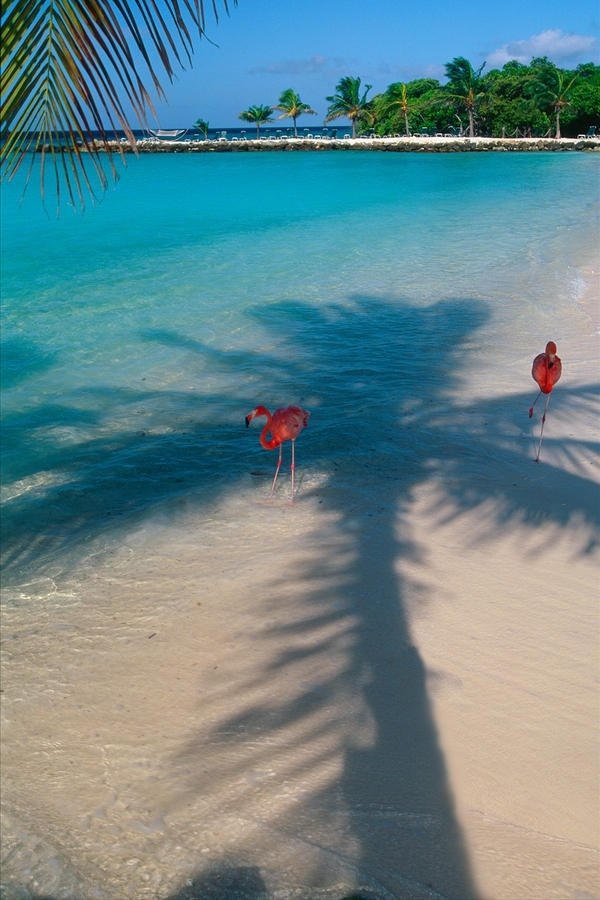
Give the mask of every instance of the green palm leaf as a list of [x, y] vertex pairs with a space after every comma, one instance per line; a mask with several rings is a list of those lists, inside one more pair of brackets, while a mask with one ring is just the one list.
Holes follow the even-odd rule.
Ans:
[[[1, 40], [2, 144], [0, 159], [3, 177], [13, 178], [25, 160], [29, 159], [28, 181], [39, 153], [40, 175], [43, 194], [49, 158], [58, 198], [65, 187], [70, 201], [83, 207], [85, 192], [95, 194], [92, 172], [103, 190], [108, 182], [102, 161], [107, 158], [113, 178], [117, 178], [113, 155], [123, 149], [110, 141], [110, 132], [121, 129], [134, 150], [135, 142], [127, 110], [131, 108], [140, 125], [146, 125], [148, 112], [154, 112], [147, 79], [160, 99], [165, 97], [160, 78], [172, 80], [176, 68], [191, 63], [195, 37], [205, 36], [204, 0], [19, 0], [8, 0], [3, 7]], [[210, 0], [214, 18], [218, 21], [218, 4], [228, 13], [230, 0]]]
[[253, 105], [239, 114], [238, 118], [242, 120], [256, 125], [257, 139], [260, 135], [260, 126], [272, 121], [273, 108], [271, 106], [263, 105]]
[[560, 122], [562, 113], [571, 103], [572, 90], [580, 77], [579, 71], [569, 77], [566, 72], [559, 70], [556, 66], [541, 59], [535, 69], [535, 74], [529, 86], [529, 93], [540, 106], [552, 109], [555, 116], [555, 136], [558, 140], [561, 136]]
[[307, 114], [316, 114], [316, 111], [310, 107], [310, 105], [302, 101], [299, 94], [289, 87], [281, 93], [278, 104], [274, 108], [281, 112], [280, 118], [291, 118], [293, 122], [294, 136], [297, 137], [297, 119], [300, 115]]
[[342, 117], [346, 117], [350, 119], [352, 127], [352, 136], [355, 137], [356, 124], [357, 120], [368, 120], [372, 118], [367, 95], [372, 86], [367, 84], [361, 96], [360, 90], [361, 84], [361, 77], [343, 76], [336, 86], [336, 93], [326, 98], [330, 104], [325, 118], [326, 122]]
[[485, 65], [485, 61], [476, 71], [468, 60], [463, 57], [456, 57], [445, 66], [448, 83], [446, 87], [446, 93], [449, 98], [455, 101], [466, 109], [469, 117], [469, 136], [473, 137], [475, 133], [475, 111], [477, 103], [483, 94], [481, 74]]

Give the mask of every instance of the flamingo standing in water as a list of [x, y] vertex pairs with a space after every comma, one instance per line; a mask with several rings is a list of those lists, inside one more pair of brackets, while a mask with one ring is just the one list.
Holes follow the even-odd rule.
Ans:
[[529, 410], [529, 419], [533, 416], [534, 407], [542, 393], [546, 398], [542, 417], [539, 443], [535, 461], [539, 463], [546, 414], [552, 390], [561, 377], [562, 369], [561, 359], [557, 355], [557, 347], [554, 341], [549, 341], [546, 345], [545, 351], [534, 358], [532, 368], [532, 376], [541, 389]]
[[279, 455], [276, 469], [270, 493], [274, 492], [277, 479], [282, 461], [282, 449], [284, 441], [290, 440], [292, 444], [291, 465], [292, 502], [294, 498], [295, 468], [295, 440], [300, 433], [308, 424], [310, 413], [298, 406], [292, 406], [278, 409], [272, 414], [265, 406], [259, 405], [245, 417], [246, 427], [250, 425], [251, 420], [258, 416], [265, 416], [267, 421], [261, 432], [259, 440], [262, 447], [269, 450], [279, 447]]

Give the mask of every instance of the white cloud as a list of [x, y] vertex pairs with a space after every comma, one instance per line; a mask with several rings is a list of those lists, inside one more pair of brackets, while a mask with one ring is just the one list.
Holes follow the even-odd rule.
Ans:
[[569, 34], [557, 29], [549, 29], [523, 40], [518, 40], [507, 43], [500, 47], [487, 57], [487, 63], [489, 68], [500, 67], [510, 60], [516, 60], [523, 63], [529, 63], [532, 57], [541, 57], [546, 56], [556, 63], [570, 63], [591, 61], [598, 44], [597, 39], [593, 36]]
[[272, 63], [254, 66], [249, 69], [249, 74], [269, 75], [274, 74], [281, 75], [318, 74], [324, 72], [337, 71], [346, 67], [348, 62], [343, 59], [328, 57], [319, 55], [315, 55], [307, 59], [287, 60], [277, 61]]

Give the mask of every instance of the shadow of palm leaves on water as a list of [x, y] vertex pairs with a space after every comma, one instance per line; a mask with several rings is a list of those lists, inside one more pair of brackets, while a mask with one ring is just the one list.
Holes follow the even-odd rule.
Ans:
[[[148, 329], [140, 335], [144, 342], [170, 347], [175, 355], [185, 353], [199, 390], [184, 392], [159, 387], [153, 391], [144, 381], [129, 387], [101, 386], [71, 389], [66, 384], [59, 403], [52, 401], [4, 415], [3, 514], [0, 521], [5, 586], [53, 570], [76, 565], [81, 554], [114, 545], [115, 538], [147, 520], [155, 512], [189, 502], [200, 508], [217, 500], [245, 473], [247, 456], [241, 438], [240, 421], [256, 400], [238, 373], [246, 366], [248, 354], [237, 352], [220, 353], [175, 332]], [[27, 349], [30, 364], [21, 381], [52, 365], [50, 357], [19, 345], [14, 354], [19, 360]], [[211, 387], [216, 375], [219, 387]]]
[[[436, 326], [436, 307], [420, 311], [422, 322], [398, 312], [405, 337], [397, 352], [387, 352], [389, 375], [383, 379], [379, 363], [388, 338], [376, 301], [366, 300], [368, 312], [350, 313], [346, 307], [324, 307], [316, 317], [314, 309], [293, 303], [257, 310], [256, 317], [276, 339], [277, 354], [222, 353], [174, 331], [147, 330], [142, 339], [188, 353], [196, 372], [199, 393], [150, 389], [145, 384], [123, 388], [66, 389], [61, 403], [48, 403], [3, 417], [4, 457], [13, 463], [3, 475], [5, 503], [1, 519], [4, 585], [55, 566], [60, 556], [70, 554], [76, 562], [78, 548], [113, 543], [115, 536], [144, 521], [155, 509], [193, 497], [193, 505], [211, 503], [243, 476], [253, 451], [240, 436], [239, 419], [262, 397], [314, 396], [319, 405], [311, 422], [311, 457], [323, 460], [326, 472], [335, 471], [328, 454], [334, 433], [347, 468], [366, 454], [383, 479], [420, 458], [432, 435], [451, 441], [461, 419], [452, 404], [445, 405], [445, 391], [460, 372], [460, 355], [447, 353], [448, 340]], [[468, 497], [475, 507], [490, 498], [491, 482], [473, 491], [466, 460], [475, 461], [473, 447], [497, 455], [507, 414], [522, 416], [529, 394], [461, 410], [463, 427], [472, 444], [457, 442], [458, 453], [433, 454], [432, 463], [448, 472], [458, 463], [455, 482], [462, 496], [452, 498], [463, 508]], [[498, 495], [494, 514], [506, 519], [514, 515], [533, 523], [549, 511]], [[27, 356], [27, 372], [19, 368], [21, 380], [52, 365], [52, 359], [29, 345], [15, 348], [16, 359]], [[377, 459], [371, 438], [383, 423], [378, 410], [382, 404], [391, 408], [387, 447], [377, 433]], [[589, 406], [593, 388], [574, 394], [560, 385], [565, 404]], [[561, 456], [571, 464], [583, 448], [575, 441], [561, 443]], [[203, 384], [213, 374], [231, 376], [226, 387], [204, 389]], [[550, 516], [565, 525], [572, 505], [568, 503], [554, 506]], [[430, 318], [427, 343], [410, 333]], [[496, 420], [497, 427], [473, 432], [473, 421]], [[327, 377], [330, 390], [315, 393], [315, 384]], [[566, 493], [576, 476], [560, 475]], [[520, 464], [521, 456], [507, 449], [507, 460]], [[449, 335], [461, 317], [454, 311]], [[437, 389], [422, 388], [437, 376]], [[582, 518], [596, 521], [591, 507]], [[357, 425], [357, 413], [364, 410], [364, 420]], [[330, 342], [332, 332], [338, 335], [337, 345]], [[389, 463], [387, 474], [377, 460]], [[553, 441], [547, 428], [546, 447]], [[380, 394], [375, 403], [371, 394], [373, 389]], [[368, 332], [372, 314], [375, 328]], [[586, 493], [591, 505], [595, 494]]]
[[1, 523], [5, 586], [52, 569], [66, 571], [84, 553], [113, 546], [119, 535], [144, 522], [158, 510], [175, 510], [189, 502], [201, 506], [217, 500], [243, 472], [243, 458], [239, 451], [239, 400], [212, 392], [209, 397], [164, 390], [97, 388], [67, 392], [62, 404], [49, 403], [24, 413], [6, 414], [3, 424], [4, 435], [11, 438], [11, 474], [4, 477], [4, 510]]
[[55, 354], [41, 351], [36, 345], [29, 341], [20, 339], [10, 339], [3, 342], [0, 358], [0, 382], [5, 390], [38, 373], [50, 368], [55, 363]]

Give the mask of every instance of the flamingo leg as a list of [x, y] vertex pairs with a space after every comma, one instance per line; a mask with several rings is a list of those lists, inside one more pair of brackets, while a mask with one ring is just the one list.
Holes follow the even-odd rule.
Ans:
[[294, 498], [295, 478], [295, 440], [292, 440], [291, 443], [292, 447], [291, 452], [291, 486], [292, 496], [291, 498], [293, 503]]
[[551, 394], [547, 394], [546, 397], [541, 423], [541, 427], [539, 443], [535, 460], [537, 462], [539, 462], [543, 438], [544, 425], [546, 418], [546, 414], [548, 407]]
[[279, 453], [278, 460], [272, 485], [271, 490], [271, 494], [275, 493], [274, 492], [278, 476], [282, 461], [282, 443], [279, 446]]
[[540, 391], [539, 391], [532, 405], [529, 409], [529, 418], [532, 418], [534, 410], [534, 408], [542, 392]]

